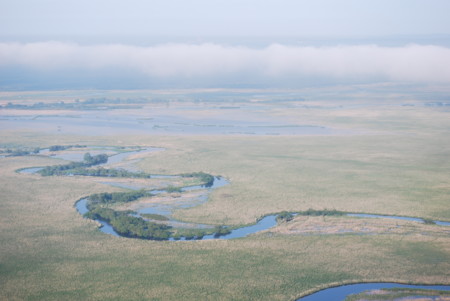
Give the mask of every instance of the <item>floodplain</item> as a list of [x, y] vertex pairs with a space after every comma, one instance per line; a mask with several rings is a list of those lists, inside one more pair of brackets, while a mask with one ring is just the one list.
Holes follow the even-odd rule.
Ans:
[[[137, 153], [115, 166], [160, 175], [204, 172], [227, 179], [229, 184], [211, 191], [206, 201], [170, 212], [173, 217], [186, 223], [238, 226], [252, 224], [261, 217], [286, 211], [333, 210], [355, 213], [407, 216], [433, 220], [450, 221], [450, 139], [450, 103], [444, 99], [450, 91], [443, 87], [354, 86], [297, 90], [229, 90], [0, 92], [1, 157], [0, 180], [0, 299], [11, 300], [238, 300], [293, 300], [326, 287], [358, 282], [392, 282], [437, 285], [450, 285], [450, 236], [448, 227], [431, 224], [342, 216], [297, 216], [270, 229], [243, 238], [226, 240], [154, 241], [111, 236], [99, 231], [97, 222], [82, 217], [75, 208], [75, 201], [94, 193], [125, 191], [123, 187], [112, 186], [110, 182], [139, 187], [152, 187], [190, 185], [185, 179], [151, 178], [147, 179], [106, 178], [83, 176], [52, 176], [18, 173], [18, 169], [66, 163], [70, 150], [55, 152], [55, 156], [35, 154], [12, 156], [13, 150], [43, 148], [55, 145], [81, 145], [120, 148], [138, 147], [159, 149], [145, 154]], [[116, 206], [123, 209], [136, 208], [143, 204], [177, 199], [175, 194]], [[78, 156], [85, 152], [77, 149]]]

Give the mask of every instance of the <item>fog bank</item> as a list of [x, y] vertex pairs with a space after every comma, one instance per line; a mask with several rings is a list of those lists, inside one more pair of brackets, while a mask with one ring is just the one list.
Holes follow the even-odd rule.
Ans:
[[59, 42], [39, 42], [35, 43], [0, 43], [0, 67], [3, 71], [0, 80], [4, 80], [6, 69], [9, 73], [16, 71], [23, 75], [27, 73], [61, 76], [89, 75], [116, 72], [118, 76], [128, 77], [131, 73], [133, 78], [143, 80], [149, 79], [169, 82], [183, 80], [198, 81], [207, 80], [209, 84], [215, 83], [219, 85], [224, 78], [237, 80], [252, 78], [254, 83], [274, 82], [287, 80], [295, 83], [295, 79], [313, 78], [318, 80], [337, 81], [382, 81], [450, 83], [450, 48], [430, 45], [411, 45], [399, 47], [386, 47], [374, 45], [362, 45], [315, 47], [301, 47], [273, 44], [263, 48], [255, 48], [240, 46], [226, 46], [212, 43], [196, 44], [166, 44], [148, 47], [135, 46], [120, 44], [85, 45]]

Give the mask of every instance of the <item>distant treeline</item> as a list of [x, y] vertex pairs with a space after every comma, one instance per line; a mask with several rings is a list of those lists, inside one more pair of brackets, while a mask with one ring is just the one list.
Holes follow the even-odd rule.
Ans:
[[28, 155], [37, 154], [40, 152], [40, 148], [20, 148], [12, 149], [8, 148], [8, 149], [0, 151], [1, 154], [8, 157], [24, 156]]
[[69, 102], [62, 101], [45, 103], [43, 102], [39, 102], [28, 105], [24, 104], [15, 104], [10, 102], [3, 106], [0, 105], [0, 109], [11, 109], [34, 110], [59, 109], [86, 110], [94, 110], [117, 109], [132, 109], [141, 108], [142, 104], [149, 103], [154, 103], [167, 102], [167, 100], [159, 99], [135, 98], [129, 98], [125, 99], [117, 98], [113, 99], [105, 98], [95, 98], [89, 99], [83, 101], [77, 100]]
[[[45, 150], [45, 148], [35, 147], [24, 147], [20, 148], [17, 148], [13, 149], [9, 148], [5, 150], [0, 150], [0, 153], [4, 154], [9, 157], [16, 156], [23, 156], [37, 154], [42, 150]], [[84, 148], [88, 146], [84, 145], [81, 145], [75, 144], [77, 145], [55, 145], [48, 147], [49, 151], [59, 151], [66, 150], [72, 148]]]

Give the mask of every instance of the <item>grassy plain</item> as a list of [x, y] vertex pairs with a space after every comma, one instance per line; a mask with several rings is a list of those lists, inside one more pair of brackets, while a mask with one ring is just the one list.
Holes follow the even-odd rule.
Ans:
[[[430, 284], [450, 284], [450, 236], [433, 225], [414, 225], [414, 231], [383, 231], [386, 224], [369, 221], [379, 235], [364, 235], [327, 232], [298, 234], [285, 229], [304, 229], [304, 221], [298, 219], [267, 232], [236, 240], [160, 242], [113, 237], [100, 232], [94, 222], [82, 218], [74, 208], [75, 201], [91, 193], [120, 190], [86, 177], [44, 177], [15, 173], [18, 168], [55, 164], [63, 161], [39, 156], [0, 158], [0, 300], [292, 300], [314, 290], [335, 284], [370, 281], [383, 281]], [[351, 134], [331, 136], [157, 135], [116, 135], [100, 136], [51, 134], [37, 130], [1, 129], [2, 145], [47, 146], [57, 144], [115, 145], [120, 146], [137, 145], [165, 147], [165, 151], [150, 153], [137, 164], [146, 172], [165, 174], [200, 171], [226, 177], [232, 183], [215, 191], [208, 202], [198, 207], [176, 212], [178, 218], [199, 223], [242, 224], [254, 222], [256, 218], [269, 213], [312, 209], [335, 209], [345, 211], [403, 215], [445, 220], [450, 220], [450, 169], [449, 112], [442, 109], [425, 107], [377, 106], [331, 109], [327, 103], [321, 102], [324, 107], [288, 109], [273, 105], [270, 114], [301, 123], [310, 122], [352, 131]], [[332, 217], [325, 221], [334, 225], [361, 226], [360, 221]], [[325, 226], [323, 219], [317, 218], [317, 225]]]

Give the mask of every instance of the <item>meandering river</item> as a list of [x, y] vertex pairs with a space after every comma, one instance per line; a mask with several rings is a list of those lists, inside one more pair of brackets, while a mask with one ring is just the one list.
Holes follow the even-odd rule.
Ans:
[[[208, 195], [214, 190], [229, 184], [225, 178], [219, 177], [215, 177], [212, 187], [193, 186], [189, 186], [182, 188], [182, 192], [195, 191], [204, 191], [197, 196], [196, 201], [179, 201], [175, 203], [157, 203], [150, 204], [137, 210], [137, 215], [150, 213], [164, 216], [168, 218], [168, 224], [177, 227], [213, 228], [213, 226], [200, 224], [186, 223], [172, 218], [171, 215], [175, 210], [188, 208], [200, 205], [208, 200]], [[206, 240], [211, 239], [226, 239], [241, 238], [262, 231], [267, 230], [277, 225], [277, 215], [268, 215], [260, 219], [254, 224], [234, 229], [229, 234], [218, 237], [211, 235], [205, 235], [202, 239]], [[101, 165], [104, 166], [121, 163], [127, 160], [132, 156], [136, 154], [143, 154], [165, 150], [161, 148], [148, 147], [150, 148], [137, 149], [125, 151], [113, 154], [108, 157], [108, 162]], [[424, 223], [423, 219], [419, 218], [396, 216], [369, 214], [348, 213], [347, 216], [367, 218], [375, 218], [398, 219]], [[85, 151], [81, 152], [68, 152], [52, 156], [54, 157], [72, 161], [82, 161]], [[117, 236], [120, 236], [107, 222], [100, 220], [96, 220], [102, 225], [100, 230], [105, 233]], [[85, 198], [76, 202], [75, 206], [79, 213], [82, 215], [88, 212], [87, 203], [87, 199]], [[102, 183], [127, 189], [139, 189], [139, 188], [128, 185], [115, 182], [104, 182]], [[21, 173], [36, 173], [43, 167], [33, 167], [20, 170]], [[114, 147], [94, 147], [96, 152], [107, 151], [114, 152]], [[179, 177], [172, 175], [150, 175], [154, 178], [158, 178], [173, 179]], [[153, 195], [163, 194], [167, 191], [163, 188], [150, 190]], [[440, 221], [433, 221], [436, 225], [445, 226], [450, 226], [450, 222]], [[49, 155], [46, 151], [45, 155]]]

